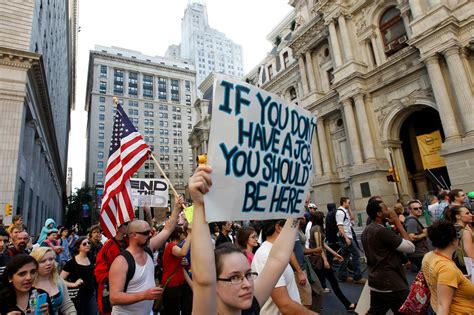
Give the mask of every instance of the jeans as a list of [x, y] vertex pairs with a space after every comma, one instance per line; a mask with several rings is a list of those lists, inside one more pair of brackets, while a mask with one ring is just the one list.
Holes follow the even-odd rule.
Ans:
[[352, 263], [354, 275], [353, 279], [356, 281], [361, 279], [362, 277], [360, 262], [360, 256], [358, 248], [354, 241], [351, 242], [351, 245], [348, 246], [343, 238], [339, 238], [339, 243], [341, 250], [340, 255], [345, 259], [341, 263], [339, 268], [338, 277], [340, 281], [347, 281], [347, 266], [349, 261], [352, 255]]
[[332, 268], [327, 269], [323, 267], [322, 269], [316, 271], [317, 274], [320, 279], [323, 277], [328, 280], [332, 288], [334, 293], [338, 299], [339, 299], [346, 309], [351, 305], [351, 303], [346, 297], [343, 293], [340, 288], [337, 280], [332, 269]]

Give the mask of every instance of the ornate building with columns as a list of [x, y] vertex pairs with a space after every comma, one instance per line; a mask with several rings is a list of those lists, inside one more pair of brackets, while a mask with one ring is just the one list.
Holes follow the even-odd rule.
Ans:
[[[314, 170], [312, 185], [312, 198], [320, 205], [339, 200], [340, 196], [348, 196], [355, 201], [355, 208], [360, 211], [364, 210], [369, 196], [380, 195], [391, 205], [398, 199], [423, 198], [438, 188], [424, 170], [417, 144], [416, 136], [439, 130], [443, 141], [440, 152], [447, 166], [432, 170], [433, 177], [444, 185], [474, 191], [474, 103], [473, 99], [474, 69], [474, 2], [467, 0], [356, 0], [289, 0], [295, 10], [278, 25], [268, 37], [275, 45], [271, 53], [245, 77], [248, 82], [275, 93], [311, 111], [318, 118], [316, 135], [313, 146]], [[397, 183], [387, 181], [388, 169], [393, 166], [399, 178]]]
[[70, 125], [70, 112], [74, 108], [75, 88], [75, 64], [77, 13], [77, 0], [57, 1], [0, 1], [0, 113], [0, 134], [2, 141], [2, 150], [0, 150], [0, 215], [3, 215], [3, 223], [11, 223], [12, 215], [4, 215], [5, 203], [13, 206], [13, 215], [21, 214], [29, 232], [32, 236], [40, 232], [42, 223], [49, 217], [61, 223], [66, 201], [66, 179], [68, 144]]

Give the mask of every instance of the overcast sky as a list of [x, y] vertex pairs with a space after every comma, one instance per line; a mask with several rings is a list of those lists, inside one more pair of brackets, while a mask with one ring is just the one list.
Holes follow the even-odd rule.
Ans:
[[[68, 166], [73, 168], [73, 189], [81, 186], [85, 178], [86, 148], [86, 133], [87, 115], [84, 109], [85, 91], [89, 52], [95, 45], [116, 46], [136, 50], [151, 56], [164, 56], [167, 47], [171, 44], [179, 44], [181, 40], [181, 22], [188, 0], [85, 0], [79, 1], [79, 19], [78, 24], [80, 28], [78, 36], [76, 102], [76, 110], [72, 112], [72, 121], [69, 145]], [[251, 70], [262, 60], [271, 49], [271, 43], [267, 41], [266, 37], [270, 32], [293, 8], [287, 4], [289, 0], [200, 0], [207, 5], [209, 26], [225, 33], [227, 37], [243, 47], [245, 73]]]

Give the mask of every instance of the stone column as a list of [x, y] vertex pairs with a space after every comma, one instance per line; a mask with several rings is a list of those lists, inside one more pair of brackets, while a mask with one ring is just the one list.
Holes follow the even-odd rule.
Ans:
[[374, 54], [377, 66], [382, 64], [381, 58], [378, 52], [377, 43], [375, 35], [372, 35], [370, 38], [372, 46], [372, 50]]
[[353, 159], [353, 163], [356, 165], [362, 164], [363, 161], [361, 151], [356, 124], [355, 123], [355, 119], [353, 111], [351, 99], [349, 98], [342, 101], [344, 111], [345, 121], [345, 125], [347, 129], [346, 133], [348, 136], [350, 143]]
[[336, 30], [334, 21], [332, 19], [328, 26], [329, 28], [330, 40], [333, 53], [334, 57], [335, 66], [336, 68], [342, 65], [341, 51], [339, 45], [338, 38]]
[[300, 72], [301, 80], [303, 88], [303, 95], [307, 95], [309, 93], [309, 89], [308, 84], [306, 73], [305, 64], [303, 55], [300, 55], [298, 59]]
[[324, 118], [320, 117], [317, 122], [317, 135], [320, 146], [321, 159], [322, 161], [323, 174], [332, 174], [328, 145], [326, 135], [324, 123]]
[[411, 39], [412, 37], [412, 32], [409, 19], [409, 10], [406, 10], [401, 13], [401, 16], [404, 24], [408, 39]]
[[340, 33], [341, 31], [341, 36], [342, 44], [345, 56], [345, 62], [346, 62], [353, 59], [352, 47], [351, 42], [348, 31], [344, 15], [341, 14], [338, 18]]
[[306, 64], [306, 68], [308, 77], [309, 85], [309, 91], [311, 92], [316, 90], [316, 84], [314, 72], [313, 68], [313, 64], [310, 50], [305, 53]]
[[[313, 150], [312, 155], [313, 153], [314, 169], [315, 175], [319, 176], [323, 175], [322, 162], [320, 152], [320, 147], [319, 149], [320, 143], [319, 139], [319, 135], [316, 131], [316, 137], [313, 137], [312, 144]], [[319, 125], [321, 120], [317, 119], [317, 125]]]
[[415, 18], [422, 14], [422, 8], [420, 2], [420, 0], [409, 0], [409, 3], [413, 18]]
[[441, 70], [438, 59], [438, 55], [427, 57], [424, 62], [426, 65], [439, 112], [440, 118], [442, 122], [446, 142], [447, 141], [454, 138], [459, 138], [460, 136], [452, 106]]
[[369, 68], [373, 68], [375, 66], [374, 61], [372, 58], [372, 57], [368, 40], [364, 40], [362, 44], [363, 44], [363, 50], [365, 57], [367, 65]]
[[367, 113], [365, 107], [364, 98], [363, 94], [357, 94], [354, 98], [358, 121], [358, 123], [361, 133], [361, 138], [364, 139], [363, 143], [363, 147], [365, 159], [375, 159], [375, 154], [373, 142], [371, 134], [367, 117]]
[[453, 85], [463, 124], [466, 135], [474, 135], [474, 111], [473, 96], [469, 82], [469, 79], [467, 75], [460, 56], [460, 52], [458, 47], [451, 47], [444, 53], [448, 67], [449, 72]]

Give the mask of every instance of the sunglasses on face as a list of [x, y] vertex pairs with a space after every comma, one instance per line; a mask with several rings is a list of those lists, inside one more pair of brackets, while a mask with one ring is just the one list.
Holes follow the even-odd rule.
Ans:
[[84, 242], [80, 245], [85, 246], [90, 245], [90, 242]]
[[145, 236], [146, 236], [150, 235], [151, 231], [152, 230], [146, 230], [148, 231], [138, 232], [132, 232], [138, 234]]
[[415, 207], [413, 208], [411, 209], [413, 210], [422, 210], [422, 207]]

